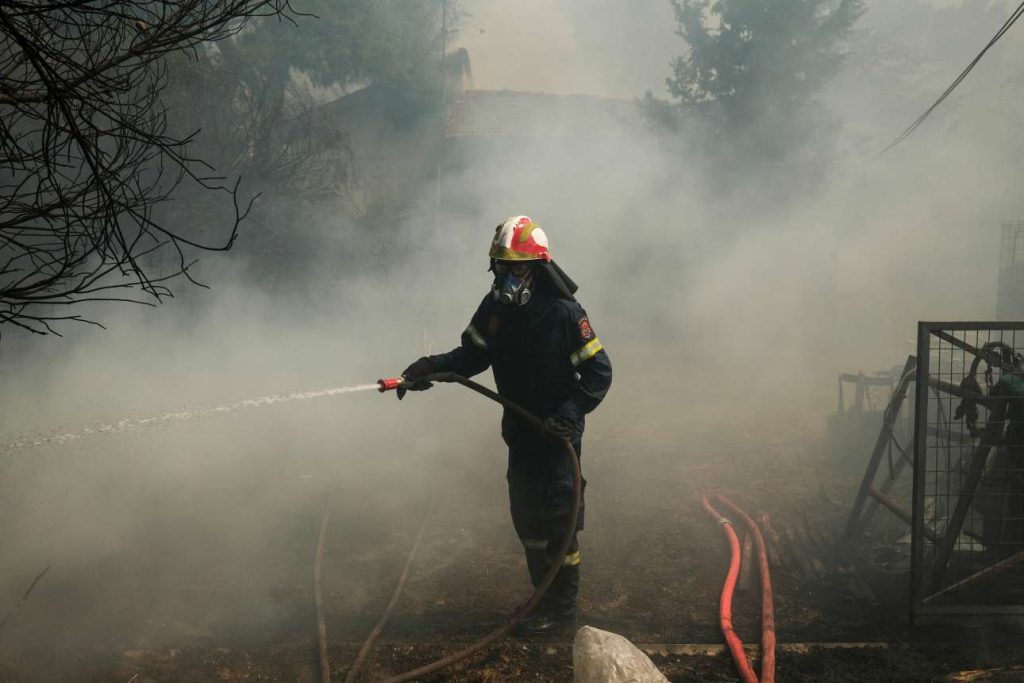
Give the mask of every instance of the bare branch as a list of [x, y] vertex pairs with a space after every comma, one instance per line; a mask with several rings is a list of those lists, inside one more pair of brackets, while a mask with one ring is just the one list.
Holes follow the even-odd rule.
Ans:
[[[168, 283], [177, 277], [195, 283], [189, 271], [194, 261], [185, 250], [223, 251], [231, 248], [253, 201], [239, 202], [239, 182], [212, 174], [212, 167], [188, 152], [194, 135], [169, 134], [167, 110], [161, 96], [168, 83], [168, 59], [175, 53], [193, 54], [201, 44], [234, 36], [254, 17], [280, 17], [291, 20], [288, 0], [132, 0], [116, 3], [87, 0], [9, 0], [0, 6], [0, 328], [7, 323], [39, 334], [56, 333], [48, 321], [87, 321], [78, 316], [55, 315], [49, 307], [101, 300], [155, 304], [172, 295]], [[233, 214], [219, 237], [184, 222], [171, 226], [158, 210], [183, 182], [229, 198]]]

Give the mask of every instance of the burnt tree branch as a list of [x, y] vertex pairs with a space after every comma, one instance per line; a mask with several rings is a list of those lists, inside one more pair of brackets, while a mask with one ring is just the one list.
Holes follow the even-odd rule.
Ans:
[[[169, 283], [179, 277], [193, 282], [191, 251], [222, 251], [231, 248], [254, 199], [240, 199], [238, 181], [231, 182], [189, 151], [195, 136], [170, 134], [168, 109], [161, 96], [168, 84], [168, 57], [175, 53], [194, 54], [207, 43], [232, 37], [253, 20], [272, 21], [291, 18], [287, 0], [138, 0], [116, 3], [76, 0], [46, 2], [15, 0], [0, 5], [0, 330], [7, 324], [40, 334], [56, 333], [51, 322], [90, 320], [61, 312], [60, 307], [100, 300], [156, 304], [173, 294]], [[180, 220], [173, 224], [158, 210], [185, 183], [199, 191], [224, 194], [227, 217], [210, 228]]]

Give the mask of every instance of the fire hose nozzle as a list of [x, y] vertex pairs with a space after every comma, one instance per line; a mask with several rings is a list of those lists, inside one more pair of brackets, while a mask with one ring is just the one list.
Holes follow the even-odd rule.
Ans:
[[392, 378], [383, 378], [378, 380], [377, 383], [379, 388], [379, 392], [382, 393], [397, 389], [405, 383], [405, 379], [402, 377], [394, 377]]

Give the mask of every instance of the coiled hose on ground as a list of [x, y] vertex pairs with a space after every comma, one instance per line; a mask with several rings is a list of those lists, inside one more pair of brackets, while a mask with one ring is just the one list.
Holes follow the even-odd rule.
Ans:
[[[486, 649], [508, 633], [536, 608], [553, 581], [569, 552], [574, 533], [570, 532], [564, 538], [555, 557], [546, 574], [528, 601], [515, 610], [503, 625], [463, 649], [430, 663], [398, 675], [383, 680], [383, 683], [400, 683], [433, 674]], [[570, 516], [571, 520], [569, 530], [575, 530], [578, 521], [582, 481], [578, 454], [568, 439], [556, 435], [545, 428], [540, 418], [513, 402], [491, 390], [456, 373], [437, 373], [420, 379], [426, 382], [458, 383], [500, 404], [561, 445], [572, 466], [573, 478], [573, 503]], [[320, 562], [322, 558], [323, 536], [326, 520], [322, 525], [320, 542], [314, 570], [318, 627], [321, 644], [321, 670], [325, 683], [330, 680], [329, 666], [326, 657], [326, 638], [319, 590]], [[366, 658], [373, 642], [380, 633], [398, 598], [414, 552], [410, 556], [399, 583], [384, 614], [362, 648], [348, 680], [354, 680], [358, 667]], [[422, 528], [417, 543], [422, 535]]]

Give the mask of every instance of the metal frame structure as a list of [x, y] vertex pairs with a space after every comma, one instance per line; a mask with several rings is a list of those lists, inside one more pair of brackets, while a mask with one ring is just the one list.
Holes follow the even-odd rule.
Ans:
[[[883, 425], [888, 405], [891, 401], [891, 396], [902, 374], [900, 368], [896, 367], [868, 375], [863, 373], [843, 373], [838, 376], [838, 399], [836, 411], [826, 417], [826, 453], [841, 467], [860, 466], [861, 455], [866, 451], [870, 452], [875, 439]], [[896, 427], [901, 442], [909, 440], [909, 422], [901, 420]], [[908, 429], [902, 430], [905, 422]]]
[[[1024, 615], [1024, 457], [1018, 457], [1017, 450], [1024, 456], [1024, 444], [1017, 445], [1003, 435], [1004, 422], [989, 419], [991, 409], [1000, 410], [1007, 403], [988, 394], [1013, 367], [1001, 352], [1024, 352], [1024, 322], [921, 322], [918, 329], [913, 474], [911, 585], [911, 617], [946, 615]], [[965, 408], [978, 416], [968, 433], [963, 431], [954, 415]], [[984, 383], [971, 384], [984, 369]]]
[[[871, 376], [860, 373], [856, 374], [848, 373], [841, 373], [838, 378], [838, 396], [837, 415], [842, 416], [851, 411], [858, 413], [868, 412], [872, 410], [871, 391], [873, 387], [885, 387], [891, 393], [896, 383], [895, 379], [888, 374]], [[850, 408], [845, 407], [845, 399], [844, 384], [853, 384], [855, 388], [854, 402]]]
[[895, 439], [895, 434], [902, 407], [910, 385], [916, 377], [916, 358], [909, 355], [898, 380], [890, 395], [890, 399], [884, 412], [880, 431], [873, 448], [871, 456], [844, 530], [844, 543], [855, 542], [881, 504], [910, 526], [912, 522], [910, 510], [889, 496], [892, 487], [907, 463], [906, 454], [900, 450], [900, 446], [896, 444], [900, 457], [890, 461], [889, 476], [876, 486], [878, 471], [887, 452], [891, 455]]

